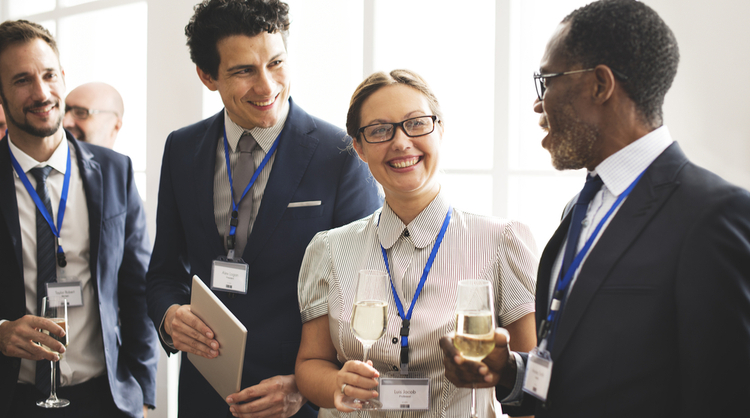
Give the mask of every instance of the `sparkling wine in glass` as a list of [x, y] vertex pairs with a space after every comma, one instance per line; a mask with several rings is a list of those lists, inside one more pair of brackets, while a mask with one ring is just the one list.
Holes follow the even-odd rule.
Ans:
[[[494, 335], [495, 323], [492, 290], [489, 282], [484, 280], [465, 280], [459, 282], [458, 287], [456, 311], [456, 328], [454, 338], [454, 345], [461, 353], [463, 357], [473, 361], [482, 361], [495, 347]], [[473, 385], [471, 397], [471, 418], [477, 418], [476, 405], [476, 387]]]
[[[65, 330], [65, 335], [61, 337], [51, 334], [46, 330], [42, 330], [42, 332], [53, 337], [67, 347], [69, 342], [68, 321], [68, 315], [67, 311], [68, 303], [67, 299], [57, 300], [44, 297], [42, 308], [42, 317], [49, 319]], [[71, 404], [68, 400], [58, 398], [56, 392], [57, 374], [57, 368], [55, 362], [50, 361], [51, 377], [50, 394], [48, 398], [38, 401], [36, 405], [43, 408], [62, 408]], [[42, 344], [41, 346], [47, 350], [56, 353], [62, 359], [62, 354], [57, 352]]]
[[[387, 323], [387, 308], [389, 279], [386, 272], [371, 270], [359, 270], [350, 327], [355, 336], [363, 344], [364, 356], [363, 362], [367, 362], [369, 348], [384, 335]], [[345, 396], [342, 403], [347, 406], [354, 409], [370, 410], [382, 408], [382, 404], [377, 400], [373, 399], [365, 400], [357, 399]]]

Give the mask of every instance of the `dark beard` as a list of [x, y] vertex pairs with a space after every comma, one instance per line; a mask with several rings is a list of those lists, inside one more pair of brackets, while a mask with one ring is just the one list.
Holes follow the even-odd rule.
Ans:
[[573, 111], [571, 106], [566, 106], [564, 114], [551, 125], [556, 127], [555, 131], [557, 132], [551, 140], [548, 151], [550, 152], [553, 166], [558, 170], [575, 170], [588, 167], [595, 157], [597, 146], [600, 145], [600, 133], [597, 127], [586, 123], [580, 120]]
[[[38, 128], [27, 123], [20, 123], [16, 121], [8, 108], [4, 108], [6, 117], [8, 124], [12, 124], [28, 134], [38, 137], [43, 138], [51, 136], [59, 130], [63, 118], [61, 113], [58, 118], [58, 119], [54, 124], [54, 128]], [[49, 105], [48, 101], [43, 103], [34, 103], [32, 107], [39, 107]], [[0, 97], [2, 97], [3, 103], [8, 103], [1, 88], [0, 89]]]

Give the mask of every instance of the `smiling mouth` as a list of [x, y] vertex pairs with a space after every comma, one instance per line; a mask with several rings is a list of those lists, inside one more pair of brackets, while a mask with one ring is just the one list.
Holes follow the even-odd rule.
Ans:
[[278, 94], [272, 98], [267, 100], [268, 101], [260, 102], [250, 101], [250, 103], [256, 106], [261, 107], [265, 107], [270, 105], [274, 103], [278, 97], [279, 96]]
[[58, 106], [55, 104], [41, 104], [43, 105], [38, 105], [34, 107], [30, 107], [26, 109], [28, 111], [27, 112], [35, 114], [40, 115], [48, 113]]
[[416, 165], [420, 160], [421, 162], [421, 157], [410, 157], [412, 158], [402, 159], [397, 161], [389, 162], [389, 165], [394, 168], [407, 168]]

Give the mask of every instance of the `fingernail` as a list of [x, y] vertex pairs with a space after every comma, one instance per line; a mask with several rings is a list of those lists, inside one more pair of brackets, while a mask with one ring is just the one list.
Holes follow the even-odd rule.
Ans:
[[218, 344], [216, 342], [212, 342], [214, 343], [211, 343], [212, 348], [216, 349], [218, 348]]
[[[234, 403], [233, 400], [233, 398], [229, 397], [227, 399], [227, 403]], [[230, 410], [232, 410], [234, 409], [230, 407]]]
[[212, 350], [210, 351], [211, 355], [216, 356], [218, 355], [218, 352], [214, 350]]

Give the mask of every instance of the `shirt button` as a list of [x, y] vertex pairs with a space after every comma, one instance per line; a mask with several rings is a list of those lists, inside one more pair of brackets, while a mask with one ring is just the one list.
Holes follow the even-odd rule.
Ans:
[[393, 337], [392, 342], [393, 344], [397, 344], [398, 343], [398, 339], [397, 337]]
[[392, 366], [393, 371], [398, 371], [398, 367], [394, 365], [395, 366]]
[[410, 235], [409, 231], [408, 230], [408, 229], [404, 231], [404, 235], [405, 237], [409, 237]]

